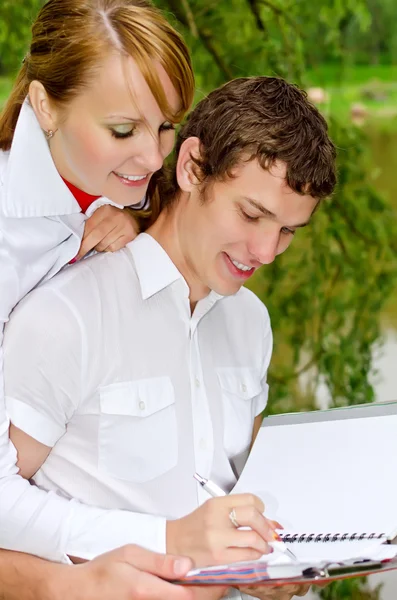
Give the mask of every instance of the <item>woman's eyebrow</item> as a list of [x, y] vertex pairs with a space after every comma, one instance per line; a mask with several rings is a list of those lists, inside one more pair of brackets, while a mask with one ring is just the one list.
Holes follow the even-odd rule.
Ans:
[[141, 123], [143, 122], [142, 119], [133, 117], [128, 117], [124, 115], [118, 114], [111, 114], [104, 117], [107, 119], [119, 119], [131, 122], [137, 123]]

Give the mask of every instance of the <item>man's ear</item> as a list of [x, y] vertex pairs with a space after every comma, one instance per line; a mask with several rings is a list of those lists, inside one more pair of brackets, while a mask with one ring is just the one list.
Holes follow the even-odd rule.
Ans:
[[47, 92], [42, 84], [39, 81], [35, 80], [30, 83], [29, 90], [29, 100], [41, 127], [45, 131], [53, 130], [54, 132], [57, 128], [57, 114], [55, 108], [51, 103]]
[[192, 159], [200, 159], [200, 140], [196, 137], [188, 137], [182, 144], [180, 148], [178, 158], [176, 170], [177, 179], [179, 187], [182, 191], [191, 192], [193, 188], [197, 186], [200, 182], [196, 174], [198, 172], [199, 168]]

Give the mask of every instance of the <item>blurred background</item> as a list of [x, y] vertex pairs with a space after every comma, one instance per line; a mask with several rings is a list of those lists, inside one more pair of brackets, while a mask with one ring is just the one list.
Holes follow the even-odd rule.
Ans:
[[[170, 19], [185, 36], [191, 48], [197, 80], [196, 101], [213, 88], [234, 77], [257, 75], [282, 76], [304, 87], [326, 117], [339, 153], [339, 187], [333, 198], [324, 202], [310, 227], [296, 234], [292, 247], [274, 263], [261, 271], [250, 285], [268, 307], [273, 323], [275, 347], [270, 374], [271, 393], [268, 411], [273, 413], [396, 399], [394, 378], [397, 352], [397, 44], [397, 0], [213, 0], [155, 0], [155, 4], [166, 11]], [[0, 0], [0, 106], [4, 103], [23, 58], [29, 47], [31, 23], [43, 0]], [[341, 582], [319, 592], [324, 599], [394, 600], [397, 578], [384, 576]]]

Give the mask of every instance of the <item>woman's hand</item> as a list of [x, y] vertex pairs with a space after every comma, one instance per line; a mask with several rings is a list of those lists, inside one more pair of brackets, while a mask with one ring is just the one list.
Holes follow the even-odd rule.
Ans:
[[91, 217], [86, 220], [83, 238], [76, 260], [80, 259], [93, 249], [99, 252], [108, 251], [114, 252], [122, 248], [136, 237], [139, 231], [137, 223], [130, 211], [120, 209], [110, 205], [103, 205], [96, 210]]
[[239, 586], [239, 590], [245, 593], [261, 600], [290, 600], [295, 596], [303, 596], [307, 594], [310, 588], [310, 584], [289, 584], [291, 585], [275, 586], [268, 585], [264, 586]]
[[[259, 498], [251, 494], [238, 494], [210, 499], [193, 512], [182, 518], [172, 521], [167, 521], [167, 553], [180, 554], [191, 557], [196, 567], [210, 565], [214, 565], [256, 559], [272, 551], [267, 542], [274, 540], [275, 530], [280, 525], [263, 517], [264, 505]], [[237, 529], [230, 520], [229, 515], [233, 508], [236, 520], [240, 527], [249, 527], [249, 530]]]

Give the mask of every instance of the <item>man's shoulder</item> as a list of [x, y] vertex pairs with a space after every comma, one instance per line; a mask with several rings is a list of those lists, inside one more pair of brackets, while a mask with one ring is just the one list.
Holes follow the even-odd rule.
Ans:
[[223, 301], [233, 310], [240, 310], [249, 311], [253, 318], [257, 319], [258, 317], [270, 322], [270, 319], [268, 311], [264, 303], [259, 299], [257, 295], [246, 287], [242, 287], [236, 294], [224, 298]]
[[[115, 253], [99, 253], [82, 260], [75, 264], [68, 266], [52, 278], [37, 286], [21, 301], [19, 306], [24, 310], [47, 311], [49, 315], [75, 311], [84, 316], [86, 312], [93, 311], [98, 307], [98, 311], [104, 306], [101, 301], [102, 295], [118, 294], [120, 287], [125, 285], [127, 278], [129, 286], [134, 284], [134, 273], [133, 264], [129, 257], [127, 249], [123, 249]], [[58, 303], [53, 301], [54, 297], [58, 297]]]

